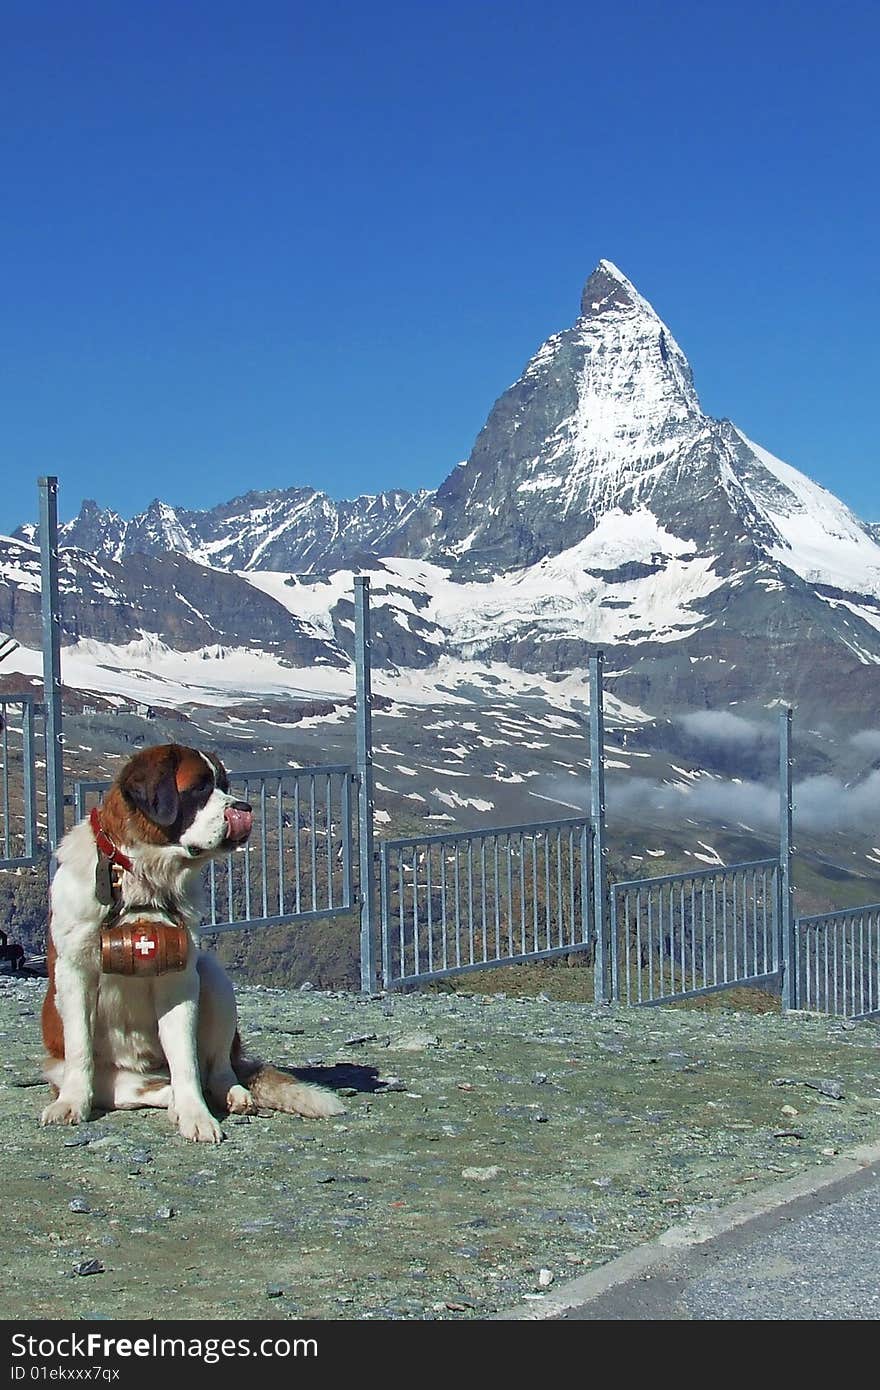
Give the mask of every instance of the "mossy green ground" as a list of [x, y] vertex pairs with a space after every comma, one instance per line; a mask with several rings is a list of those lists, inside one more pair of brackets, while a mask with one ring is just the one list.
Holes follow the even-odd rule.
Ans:
[[[317, 1078], [346, 1083], [348, 1114], [335, 1121], [311, 1122], [275, 1114], [224, 1124], [228, 1140], [218, 1147], [188, 1144], [171, 1131], [164, 1112], [115, 1113], [75, 1129], [38, 1127], [47, 1092], [39, 1082], [41, 981], [0, 981], [0, 1025], [4, 1055], [0, 1108], [5, 1187], [1, 1247], [6, 1269], [4, 1318], [267, 1319], [479, 1319], [541, 1292], [541, 1269], [558, 1283], [612, 1258], [691, 1214], [735, 1201], [748, 1191], [832, 1160], [833, 1154], [880, 1135], [880, 1032], [877, 1025], [774, 1012], [733, 1011], [730, 996], [715, 996], [711, 1007], [634, 1009], [486, 992], [503, 983], [502, 971], [491, 971], [456, 989], [368, 999], [349, 993], [294, 992], [245, 986], [238, 990], [243, 1033], [254, 1050], [282, 1065], [311, 1065]], [[844, 1089], [838, 1100], [802, 1083], [830, 1079]], [[75, 1274], [90, 1259], [102, 1262], [101, 1273]]]

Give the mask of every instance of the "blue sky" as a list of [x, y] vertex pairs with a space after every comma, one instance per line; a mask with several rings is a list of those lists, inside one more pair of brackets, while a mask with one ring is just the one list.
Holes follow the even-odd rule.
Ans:
[[865, 3], [615, 3], [495, 0], [325, 5], [184, 0], [119, 5], [118, 0], [0, 0], [0, 169], [2, 173], [0, 353], [0, 531], [36, 516], [36, 477], [57, 473], [64, 519], [89, 495], [130, 517], [153, 498], [203, 508], [253, 489], [315, 484], [338, 498], [393, 487], [435, 486], [467, 454], [493, 403], [549, 334], [573, 323], [583, 282], [600, 257], [614, 261], [656, 307], [690, 358], [703, 405], [830, 488], [867, 519], [880, 519], [880, 474], [876, 433], [879, 6]]

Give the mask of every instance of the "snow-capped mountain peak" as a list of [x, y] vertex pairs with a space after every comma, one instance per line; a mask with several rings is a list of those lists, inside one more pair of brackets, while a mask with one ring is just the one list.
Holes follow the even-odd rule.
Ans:
[[[71, 635], [125, 646], [148, 629], [183, 651], [248, 648], [342, 670], [351, 652], [353, 574], [368, 569], [374, 576], [376, 664], [423, 671], [443, 660], [504, 663], [543, 673], [582, 670], [597, 645], [615, 651], [619, 694], [641, 707], [668, 708], [670, 701], [708, 706], [723, 686], [725, 702], [762, 696], [827, 705], [877, 708], [880, 658], [880, 546], [877, 534], [829, 492], [757, 445], [728, 420], [712, 419], [701, 410], [687, 357], [655, 310], [613, 263], [602, 259], [588, 278], [573, 326], [550, 335], [494, 404], [467, 460], [456, 466], [436, 492], [387, 491], [337, 503], [310, 485], [252, 493], [200, 513], [156, 502], [129, 523], [89, 502], [62, 534], [62, 543], [82, 550], [67, 586]], [[33, 564], [19, 544], [0, 554], [0, 627], [27, 641], [24, 613], [36, 625]]]
[[642, 297], [623, 273], [610, 260], [602, 259], [589, 277], [582, 292], [580, 313], [582, 317], [592, 317], [612, 309], [629, 309], [638, 308], [653, 313], [653, 309]]

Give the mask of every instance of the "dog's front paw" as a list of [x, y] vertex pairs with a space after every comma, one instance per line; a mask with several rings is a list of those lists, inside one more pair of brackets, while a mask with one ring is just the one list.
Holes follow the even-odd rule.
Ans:
[[75, 1125], [87, 1120], [90, 1114], [91, 1106], [87, 1098], [69, 1098], [61, 1095], [43, 1110], [40, 1121], [41, 1125], [46, 1126], [56, 1124]]
[[221, 1143], [225, 1137], [219, 1124], [206, 1108], [191, 1108], [183, 1107], [175, 1112], [174, 1120], [180, 1133], [185, 1139], [197, 1142]]

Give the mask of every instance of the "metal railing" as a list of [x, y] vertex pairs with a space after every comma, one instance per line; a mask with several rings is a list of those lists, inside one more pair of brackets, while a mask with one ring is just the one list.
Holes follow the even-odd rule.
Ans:
[[796, 924], [797, 956], [797, 1005], [807, 1010], [852, 1018], [864, 1018], [880, 1014], [880, 903], [846, 910], [799, 918]]
[[[230, 789], [253, 807], [254, 826], [247, 844], [208, 864], [206, 871], [206, 911], [202, 931], [206, 935], [247, 927], [268, 926], [334, 917], [353, 911], [356, 904], [354, 880], [352, 770], [343, 764], [291, 769], [260, 769], [228, 773]], [[80, 781], [75, 784], [76, 819], [82, 818], [95, 800], [100, 801], [111, 784], [106, 781]]]
[[591, 944], [590, 882], [592, 841], [589, 818], [571, 818], [541, 823], [383, 841], [380, 846], [382, 973], [385, 987], [421, 982], [503, 963], [516, 963], [588, 950]]
[[40, 859], [37, 835], [37, 748], [36, 715], [40, 707], [31, 695], [24, 694], [0, 698], [0, 868], [31, 867]]
[[628, 1004], [646, 1004], [707, 993], [737, 984], [755, 984], [775, 976], [779, 970], [779, 863], [775, 860], [762, 860], [611, 885], [611, 963], [612, 997]]

